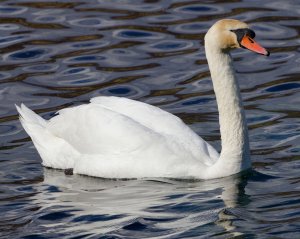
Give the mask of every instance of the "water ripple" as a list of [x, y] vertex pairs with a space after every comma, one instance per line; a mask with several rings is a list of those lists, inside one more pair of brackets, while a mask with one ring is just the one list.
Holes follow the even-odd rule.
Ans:
[[7, 16], [10, 15], [16, 15], [21, 14], [27, 11], [28, 9], [24, 7], [20, 7], [6, 6], [0, 6], [0, 14], [3, 15]]
[[10, 55], [9, 57], [13, 59], [14, 60], [21, 60], [31, 58], [38, 58], [46, 52], [45, 49], [36, 49], [32, 50], [29, 50], [17, 52]]
[[150, 40], [156, 39], [160, 39], [164, 37], [161, 34], [152, 32], [145, 31], [139, 30], [121, 29], [123, 30], [116, 30], [113, 34], [113, 36], [118, 38], [125, 39], [152, 39]]
[[[299, 157], [300, 147], [299, 106], [300, 102], [299, 91], [299, 53], [299, 2], [290, 0], [242, 1], [208, 1], [204, 2], [188, 1], [97, 0], [85, 1], [8, 1], [1, 2], [0, 11], [0, 86], [0, 150], [0, 196], [2, 215], [0, 222], [0, 237], [7, 238], [217, 238], [277, 238], [299, 238]], [[66, 175], [63, 171], [43, 168], [40, 159], [29, 138], [20, 125], [14, 105], [24, 103], [47, 119], [53, 116], [60, 109], [87, 102], [92, 97], [103, 95], [123, 96], [152, 104], [177, 115], [194, 130], [217, 149], [221, 149], [217, 107], [204, 51], [204, 34], [213, 23], [222, 18], [233, 18], [246, 21], [256, 33], [258, 42], [271, 51], [271, 57], [265, 58], [242, 49], [232, 52], [246, 112], [250, 139], [253, 170], [220, 180], [200, 181], [185, 181], [166, 179], [122, 180], [111, 180], [73, 175]]]
[[224, 13], [225, 8], [221, 7], [209, 5], [199, 4], [193, 4], [195, 5], [190, 5], [176, 8], [174, 11], [180, 14], [181, 13], [195, 14], [196, 15], [203, 14], [207, 15], [209, 14], [213, 14]]

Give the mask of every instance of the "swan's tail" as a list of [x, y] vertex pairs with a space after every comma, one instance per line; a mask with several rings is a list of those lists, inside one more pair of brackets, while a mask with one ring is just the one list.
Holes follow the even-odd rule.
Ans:
[[17, 111], [18, 111], [20, 116], [19, 118], [22, 125], [25, 130], [29, 136], [33, 139], [36, 131], [37, 129], [38, 131], [45, 128], [47, 121], [34, 112], [28, 108], [23, 104], [22, 103], [20, 107], [16, 105]]
[[32, 140], [43, 161], [43, 165], [48, 167], [64, 169], [69, 168], [73, 168], [74, 162], [74, 158], [78, 157], [78, 153], [63, 139], [56, 136], [49, 131], [47, 125], [48, 121], [44, 119], [25, 106], [23, 103], [20, 107], [16, 105], [17, 110], [20, 115], [20, 121], [23, 127]]

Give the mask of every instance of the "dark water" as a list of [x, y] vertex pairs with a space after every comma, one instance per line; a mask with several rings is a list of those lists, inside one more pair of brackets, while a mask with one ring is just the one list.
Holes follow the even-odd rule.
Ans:
[[[86, 1], [2, 1], [0, 3], [0, 170], [0, 235], [5, 238], [300, 238], [300, 148], [299, 127], [300, 83], [300, 0], [208, 1], [110, 0]], [[156, 179], [121, 181], [106, 180], [75, 175], [67, 176], [61, 171], [46, 169], [41, 166], [41, 160], [28, 137], [20, 126], [14, 104], [24, 103], [48, 119], [59, 109], [86, 102], [92, 97], [100, 95], [113, 95], [127, 97], [156, 105], [179, 116], [199, 134], [219, 150], [220, 144], [217, 108], [204, 53], [203, 38], [206, 31], [215, 21], [224, 18], [236, 18], [250, 23], [257, 34], [257, 39], [272, 52], [268, 58], [238, 49], [233, 53], [247, 113], [254, 170], [245, 175], [239, 175], [217, 180], [192, 182]]]

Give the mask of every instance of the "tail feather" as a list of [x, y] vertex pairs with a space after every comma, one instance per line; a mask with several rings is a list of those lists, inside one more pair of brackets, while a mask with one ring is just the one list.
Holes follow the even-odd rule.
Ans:
[[20, 107], [16, 105], [15, 105], [20, 115], [20, 119], [22, 123], [23, 126], [24, 122], [26, 124], [37, 124], [44, 127], [46, 126], [47, 121], [31, 110], [22, 103]]
[[21, 123], [23, 127], [27, 133], [31, 138], [35, 145], [40, 144], [44, 141], [44, 132], [46, 127], [47, 121], [31, 110], [23, 104], [22, 103], [20, 107], [16, 105], [17, 110], [20, 114], [19, 118]]
[[68, 168], [73, 168], [74, 162], [74, 158], [78, 157], [78, 152], [76, 152], [70, 144], [63, 139], [56, 136], [51, 133], [47, 128], [47, 121], [34, 112], [28, 108], [23, 104], [20, 106], [15, 105], [20, 115], [20, 120], [23, 127], [32, 140], [43, 161], [43, 165], [49, 167], [65, 169]]

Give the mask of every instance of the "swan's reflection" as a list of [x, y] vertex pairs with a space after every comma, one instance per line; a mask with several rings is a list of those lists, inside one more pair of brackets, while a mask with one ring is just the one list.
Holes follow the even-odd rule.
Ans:
[[45, 214], [57, 209], [72, 210], [71, 222], [75, 225], [78, 230], [88, 231], [97, 234], [110, 233], [123, 228], [134, 222], [149, 224], [157, 230], [163, 230], [168, 232], [168, 236], [172, 235], [176, 236], [184, 231], [193, 230], [207, 224], [215, 223], [215, 227], [220, 227], [224, 229], [231, 235], [239, 235], [232, 223], [232, 216], [226, 212], [227, 209], [236, 207], [239, 203], [241, 197], [245, 198], [244, 189], [248, 179], [245, 176], [237, 175], [221, 179], [205, 181], [195, 181], [164, 179], [124, 180], [110, 180], [77, 175], [68, 176], [62, 171], [44, 168], [44, 181], [41, 187], [41, 193], [36, 195], [36, 202], [44, 208], [39, 212]]

